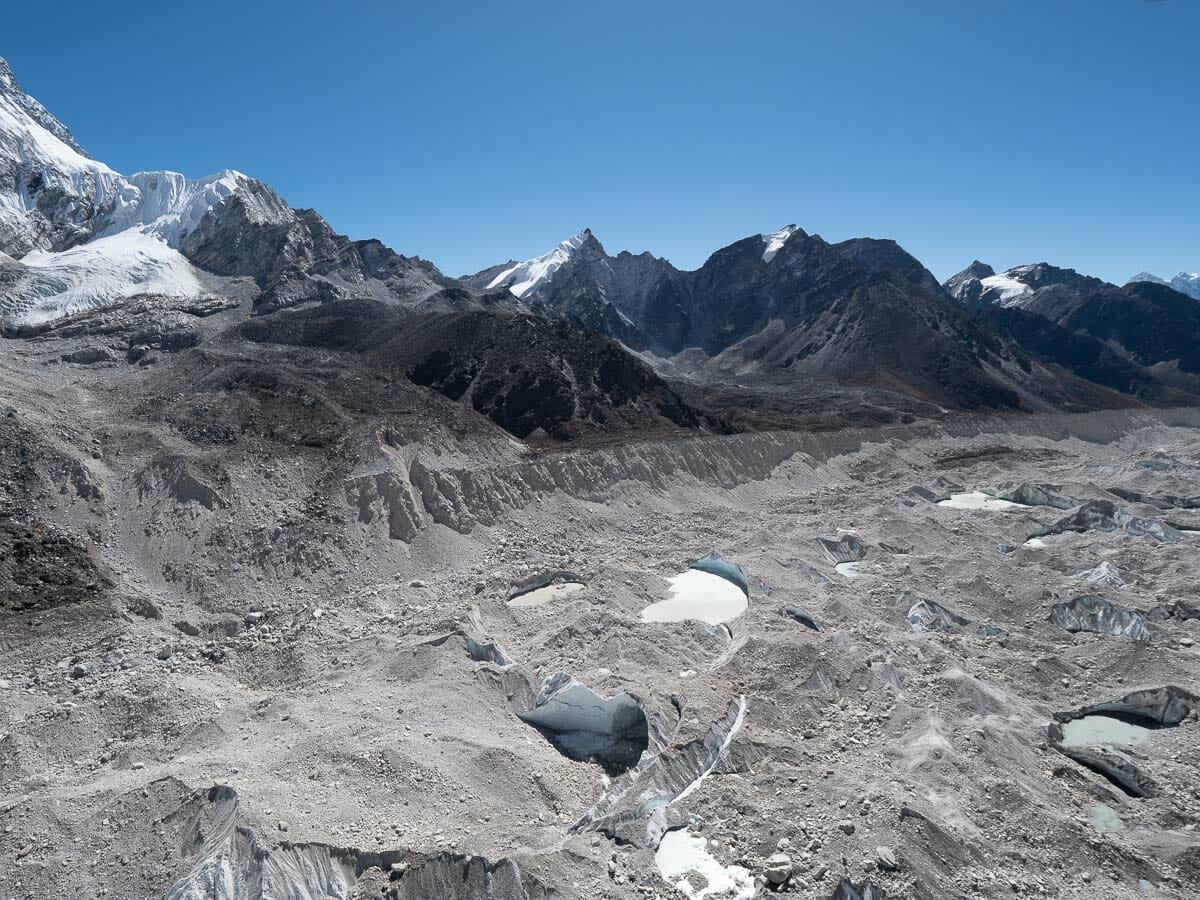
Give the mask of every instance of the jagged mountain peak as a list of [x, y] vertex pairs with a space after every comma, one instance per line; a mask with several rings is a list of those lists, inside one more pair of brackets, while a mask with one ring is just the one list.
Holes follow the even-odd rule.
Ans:
[[585, 227], [570, 238], [562, 241], [548, 252], [523, 262], [512, 265], [498, 272], [485, 286], [488, 290], [506, 288], [520, 299], [535, 292], [548, 282], [558, 270], [582, 250], [592, 250], [603, 256], [604, 250], [589, 228]]
[[794, 224], [790, 224], [777, 231], [769, 234], [765, 233], [759, 235], [765, 246], [762, 255], [763, 262], [767, 263], [771, 262], [792, 236], [798, 232], [804, 233]]
[[1169, 280], [1157, 276], [1147, 271], [1142, 271], [1130, 278], [1127, 283], [1148, 282], [1167, 286], [1194, 299], [1200, 300], [1200, 273], [1189, 273], [1185, 271], [1180, 271]]
[[0, 94], [9, 98], [28, 114], [36, 123], [75, 152], [86, 157], [87, 155], [66, 126], [55, 117], [38, 101], [22, 89], [7, 61], [0, 56]]

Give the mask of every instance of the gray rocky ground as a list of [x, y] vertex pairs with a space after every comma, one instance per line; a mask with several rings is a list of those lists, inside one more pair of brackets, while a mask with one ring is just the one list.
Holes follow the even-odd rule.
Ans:
[[[1189, 897], [1200, 893], [1200, 746], [1194, 697], [1197, 680], [1197, 509], [1200, 412], [1166, 410], [975, 418], [851, 431], [655, 437], [534, 450], [442, 397], [403, 382], [377, 384], [329, 351], [223, 341], [233, 309], [154, 313], [167, 326], [147, 336], [130, 320], [6, 341], [0, 372], [0, 897], [582, 897], [717, 897], [699, 877], [663, 879], [654, 850], [683, 827], [755, 891], [805, 897]], [[1112, 748], [1064, 754], [1052, 726], [1089, 706], [1172, 685], [1178, 716], [1112, 765]], [[727, 625], [642, 622], [640, 610], [667, 596], [668, 579], [714, 549], [748, 576], [748, 609]], [[535, 695], [558, 672], [604, 699], [626, 693], [642, 712], [618, 737], [645, 749], [638, 763], [586, 759], [613, 734], [554, 732], [555, 710]], [[1055, 606], [1098, 595], [1117, 611], [1086, 619], [1118, 634], [1067, 629]], [[556, 577], [585, 584], [538, 606], [510, 606], [513, 591]], [[957, 508], [938, 501], [976, 491], [1070, 505]], [[852, 534], [866, 553], [848, 564], [829, 545]], [[1102, 770], [1149, 789], [1134, 797]]]

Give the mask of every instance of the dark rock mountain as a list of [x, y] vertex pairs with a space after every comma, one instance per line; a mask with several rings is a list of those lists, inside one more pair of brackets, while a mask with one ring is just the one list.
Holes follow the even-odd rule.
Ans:
[[181, 249], [191, 262], [216, 275], [253, 277], [261, 290], [256, 302], [256, 312], [267, 312], [312, 300], [322, 301], [354, 297], [406, 304], [421, 302], [458, 282], [442, 275], [433, 264], [421, 259], [402, 256], [376, 240], [353, 241], [336, 233], [318, 213], [307, 209], [293, 210], [266, 185], [252, 180], [245, 188], [208, 210], [197, 228], [184, 238]]
[[[1120, 286], [1044, 263], [1014, 268], [999, 276], [985, 276], [977, 263], [945, 282], [948, 291], [965, 305], [978, 308], [992, 305], [1034, 313], [1070, 332], [1084, 335], [1102, 343], [1136, 366], [1157, 368], [1155, 373], [1170, 380], [1175, 371], [1185, 376], [1200, 375], [1200, 304], [1166, 285], [1140, 281]], [[1110, 375], [1120, 381], [1124, 376], [1111, 371]]]
[[1114, 399], [1081, 383], [1078, 373], [1066, 379], [963, 310], [923, 265], [893, 241], [862, 238], [831, 244], [792, 225], [775, 234], [750, 236], [717, 251], [697, 271], [682, 271], [648, 253], [608, 255], [593, 234], [586, 230], [544, 256], [528, 262], [492, 268], [467, 280], [475, 286], [512, 287], [537, 311], [598, 330], [635, 347], [669, 357], [695, 347], [712, 361], [707, 367], [716, 378], [757, 376], [774, 380], [782, 372], [897, 392], [947, 406], [969, 409], [1037, 408], [1065, 403], [1070, 407], [1111, 403]]
[[[409, 313], [372, 301], [342, 301], [282, 316], [261, 316], [243, 325], [240, 332], [252, 341], [337, 351], [352, 357], [352, 364], [428, 387], [477, 411], [518, 438], [567, 440], [602, 433], [681, 433], [700, 429], [702, 418], [647, 366], [614, 341], [595, 332], [574, 328], [569, 323], [529, 314], [480, 311], [447, 314]], [[504, 303], [505, 292], [496, 301]]]

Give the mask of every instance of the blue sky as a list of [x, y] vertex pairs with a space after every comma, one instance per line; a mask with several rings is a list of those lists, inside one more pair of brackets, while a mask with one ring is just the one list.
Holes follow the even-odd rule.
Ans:
[[895, 238], [943, 279], [977, 257], [1000, 268], [1044, 259], [1120, 282], [1142, 268], [1164, 275], [1200, 269], [1200, 59], [1200, 4], [1192, 0], [907, 0], [733, 3], [708, 1], [373, 3], [262, 2], [171, 4], [109, 0], [104, 5], [59, 3], [52, 14], [28, 2], [6, 10], [0, 49], [25, 87], [70, 126], [89, 153], [123, 172], [167, 167], [195, 176], [233, 167], [268, 182], [294, 206], [314, 207], [351, 237], [379, 237], [399, 251], [432, 259], [450, 275], [540, 253], [587, 225], [611, 251], [649, 249], [688, 269], [739, 237], [793, 223], [832, 240], [864, 235]]

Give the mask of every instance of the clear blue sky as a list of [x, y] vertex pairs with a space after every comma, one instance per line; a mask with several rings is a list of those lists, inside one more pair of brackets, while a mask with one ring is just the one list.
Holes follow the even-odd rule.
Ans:
[[401, 252], [431, 258], [450, 275], [541, 252], [586, 225], [613, 251], [649, 249], [691, 269], [720, 245], [792, 222], [833, 241], [859, 235], [894, 237], [943, 278], [977, 257], [1000, 268], [1044, 259], [1120, 282], [1143, 267], [1164, 275], [1200, 269], [1200, 3], [1195, 0], [911, 0], [558, 2], [339, 3], [279, 2], [56, 3], [52, 13], [31, 2], [7, 8], [0, 49], [25, 87], [69, 125], [88, 152], [123, 172], [166, 167], [194, 176], [234, 167], [269, 183], [294, 206], [313, 206], [351, 237], [377, 236]]

